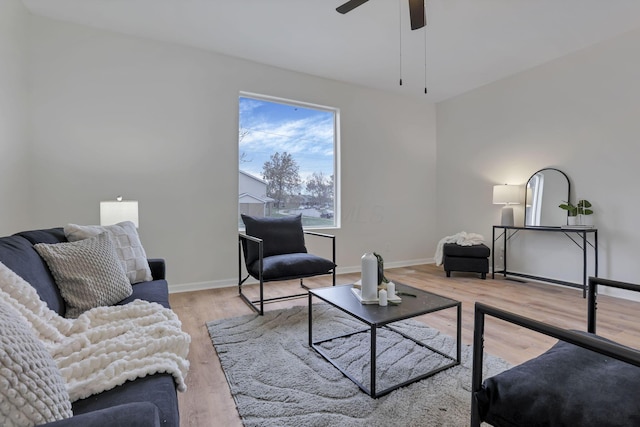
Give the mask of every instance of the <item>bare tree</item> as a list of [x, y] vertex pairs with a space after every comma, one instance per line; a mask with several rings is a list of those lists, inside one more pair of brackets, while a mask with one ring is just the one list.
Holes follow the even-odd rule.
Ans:
[[[253, 159], [248, 159], [247, 156], [246, 152], [243, 151], [239, 156], [239, 164], [251, 162], [252, 160]], [[239, 140], [238, 138], [239, 143], [251, 132], [247, 129], [241, 129], [243, 128], [239, 129]]]
[[288, 152], [276, 153], [270, 156], [270, 160], [265, 162], [263, 166], [263, 178], [267, 183], [267, 195], [276, 200], [276, 206], [280, 207], [285, 202], [287, 195], [296, 194], [300, 186], [301, 182], [299, 175], [299, 168], [296, 162]]
[[329, 203], [333, 196], [333, 174], [329, 177], [325, 176], [322, 172], [314, 172], [311, 177], [307, 181], [306, 186], [306, 190], [311, 196], [314, 203], [321, 204]]
[[252, 161], [252, 159], [248, 159], [247, 156], [246, 152], [242, 151], [244, 152], [240, 153], [239, 159], [239, 163], [241, 164], [243, 163], [247, 163]]

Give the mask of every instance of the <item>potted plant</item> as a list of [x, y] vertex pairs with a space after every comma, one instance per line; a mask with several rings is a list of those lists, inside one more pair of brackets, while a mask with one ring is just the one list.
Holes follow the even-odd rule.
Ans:
[[588, 220], [586, 217], [593, 214], [595, 212], [591, 209], [592, 205], [587, 199], [580, 199], [576, 205], [573, 205], [571, 202], [567, 201], [559, 205], [560, 208], [566, 210], [568, 214], [567, 223], [569, 225], [576, 225], [579, 223], [582, 225], [592, 225], [592, 221], [590, 216]]
[[578, 201], [576, 206], [577, 210], [578, 220], [579, 224], [584, 225], [593, 225], [593, 221], [591, 215], [595, 212], [591, 209], [592, 205], [587, 199], [582, 199]]
[[382, 256], [381, 255], [374, 252], [374, 256], [377, 258], [378, 272], [378, 285], [380, 285], [383, 283], [387, 283], [390, 281], [385, 277], [384, 272], [384, 261]]
[[569, 201], [565, 201], [565, 202], [559, 205], [559, 208], [566, 210], [568, 215], [567, 222], [568, 225], [576, 225], [577, 223], [577, 216], [578, 208], [570, 202]]

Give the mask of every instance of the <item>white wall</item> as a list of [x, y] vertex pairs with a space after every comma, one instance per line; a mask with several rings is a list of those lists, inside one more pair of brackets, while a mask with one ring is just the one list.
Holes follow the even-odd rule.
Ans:
[[[490, 242], [492, 225], [498, 223], [500, 206], [491, 205], [492, 186], [499, 183], [524, 184], [532, 173], [544, 167], [558, 167], [570, 176], [573, 196], [590, 200], [594, 206], [594, 219], [599, 231], [600, 277], [639, 282], [637, 265], [640, 230], [637, 226], [640, 200], [636, 198], [640, 176], [638, 164], [640, 157], [640, 31], [635, 31], [439, 104], [437, 108], [438, 172], [438, 229], [444, 233], [453, 233], [462, 229], [483, 233]], [[581, 251], [564, 236], [520, 233], [512, 242], [513, 255], [510, 262], [511, 270], [581, 282]], [[521, 206], [515, 213], [522, 220], [523, 215]]]
[[[635, 164], [640, 154], [639, 88], [635, 81], [640, 72], [640, 32], [636, 31], [437, 105], [437, 175], [436, 170], [436, 108], [418, 101], [171, 44], [150, 41], [30, 16], [18, 0], [0, 1], [0, 159], [0, 235], [31, 228], [58, 226], [70, 222], [85, 224], [98, 222], [98, 202], [120, 195], [140, 201], [141, 236], [150, 256], [166, 257], [172, 286], [229, 284], [236, 276], [237, 133], [237, 97], [240, 90], [339, 107], [342, 114], [342, 229], [336, 231], [338, 238], [338, 263], [343, 270], [357, 267], [363, 251], [379, 250], [390, 265], [430, 260], [439, 238], [463, 230], [482, 233], [491, 240], [491, 225], [498, 222], [500, 207], [491, 204], [492, 186], [497, 183], [523, 184], [531, 174], [542, 167], [558, 167], [571, 177], [573, 194], [593, 201], [600, 235], [600, 276], [636, 281], [635, 264], [637, 234], [635, 213], [640, 206], [633, 196], [640, 173]], [[580, 251], [563, 236], [521, 235], [513, 241], [513, 269], [573, 281], [580, 281]]]
[[27, 37], [26, 30], [28, 14], [20, 0], [2, 0], [0, 4], [0, 170], [0, 235], [10, 234], [23, 229], [29, 224], [28, 215], [29, 165], [27, 161], [28, 149], [28, 95], [26, 74], [27, 68]]
[[240, 60], [195, 49], [111, 33], [32, 16], [31, 25], [31, 71], [33, 151], [30, 167], [34, 182], [32, 197], [34, 217], [30, 228], [58, 226], [68, 223], [92, 224], [98, 222], [98, 202], [119, 196], [140, 201], [140, 234], [148, 255], [167, 258], [169, 280], [175, 290], [186, 284], [206, 286], [233, 282], [237, 276], [237, 225], [238, 175], [237, 171], [238, 97], [240, 90], [340, 108], [341, 112], [342, 229], [337, 230], [337, 262], [342, 270], [359, 266], [360, 256], [367, 251], [380, 251], [388, 263], [420, 262], [432, 258], [440, 234], [435, 232], [435, 106], [410, 99]]

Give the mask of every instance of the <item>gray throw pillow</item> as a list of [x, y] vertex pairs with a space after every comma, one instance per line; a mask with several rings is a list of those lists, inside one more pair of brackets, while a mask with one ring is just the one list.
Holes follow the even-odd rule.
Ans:
[[66, 384], [52, 357], [43, 344], [36, 336], [30, 326], [19, 313], [8, 304], [0, 299], [0, 425], [9, 427], [18, 426], [33, 426], [68, 418], [72, 416], [72, 409]]
[[146, 253], [140, 241], [138, 233], [134, 224], [130, 221], [125, 221], [114, 225], [104, 226], [98, 226], [94, 225], [84, 226], [73, 224], [69, 224], [64, 227], [64, 232], [67, 239], [72, 242], [94, 237], [107, 231], [111, 236], [116, 248], [116, 252], [121, 262], [131, 284], [152, 280], [152, 275], [148, 262]]
[[95, 307], [112, 305], [130, 296], [133, 290], [115, 251], [115, 247], [108, 232], [95, 237], [75, 242], [69, 242], [54, 244], [39, 243], [34, 246], [40, 255], [46, 262], [66, 304], [66, 318], [76, 318], [85, 311]]

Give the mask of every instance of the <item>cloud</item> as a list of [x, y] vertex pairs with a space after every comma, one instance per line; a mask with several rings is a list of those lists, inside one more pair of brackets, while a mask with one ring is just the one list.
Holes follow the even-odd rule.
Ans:
[[322, 117], [317, 118], [313, 117], [303, 119], [274, 122], [264, 120], [246, 124], [242, 130], [248, 132], [240, 142], [241, 149], [251, 151], [268, 149], [274, 152], [288, 152], [292, 154], [300, 152], [314, 152], [319, 154], [326, 153], [328, 147], [333, 152], [333, 121]]
[[292, 155], [299, 167], [301, 178], [305, 179], [314, 172], [323, 172], [326, 176], [334, 174], [334, 113], [330, 111], [312, 109], [293, 105], [281, 104], [248, 98], [241, 98], [240, 107], [240, 132], [242, 136], [239, 142], [240, 154], [245, 153], [245, 160], [251, 160], [241, 164], [240, 168], [261, 177], [263, 164], [276, 152], [286, 152]]

